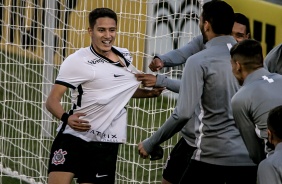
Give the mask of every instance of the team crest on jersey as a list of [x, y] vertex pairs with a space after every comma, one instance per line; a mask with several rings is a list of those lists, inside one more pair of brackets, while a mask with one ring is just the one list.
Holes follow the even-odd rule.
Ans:
[[52, 159], [52, 164], [58, 165], [60, 164], [64, 164], [65, 160], [64, 154], [65, 156], [67, 153], [66, 151], [62, 151], [62, 149], [58, 149], [60, 150], [54, 152], [54, 155]]

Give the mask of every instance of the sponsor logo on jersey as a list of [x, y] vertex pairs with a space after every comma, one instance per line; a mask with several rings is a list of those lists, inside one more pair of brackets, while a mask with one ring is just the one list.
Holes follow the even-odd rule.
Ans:
[[120, 77], [125, 75], [115, 74], [114, 73], [114, 77]]
[[92, 134], [96, 136], [96, 137], [100, 137], [100, 140], [104, 142], [118, 142], [118, 138], [116, 134], [106, 134], [102, 132], [95, 130], [92, 129], [92, 130], [87, 131], [87, 132]]
[[65, 160], [64, 154], [65, 156], [67, 153], [66, 151], [62, 151], [62, 149], [60, 149], [56, 151], [55, 150], [54, 155], [52, 159], [52, 164], [58, 165], [60, 164], [64, 164]]
[[97, 172], [96, 177], [97, 178], [99, 178], [109, 176], [107, 175], [99, 175]]
[[98, 58], [96, 58], [86, 61], [90, 64], [92, 64], [105, 63], [106, 61], [106, 60]]

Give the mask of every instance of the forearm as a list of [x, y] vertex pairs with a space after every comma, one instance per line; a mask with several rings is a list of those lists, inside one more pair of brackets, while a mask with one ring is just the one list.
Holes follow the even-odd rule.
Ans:
[[158, 97], [161, 93], [163, 89], [164, 88], [154, 88], [150, 90], [148, 89], [142, 88], [138, 88], [133, 95], [132, 98], [149, 98]]
[[152, 136], [147, 139], [143, 141], [143, 145], [146, 152], [150, 154], [155, 146], [160, 144], [169, 139], [176, 133], [180, 131], [186, 123], [188, 121], [183, 119], [178, 119], [176, 116], [172, 115], [167, 120]]
[[165, 87], [169, 90], [176, 93], [179, 93], [180, 83], [181, 85], [181, 80], [175, 79], [171, 79], [164, 75], [157, 75], [156, 83], [155, 86], [158, 87]]
[[67, 87], [59, 84], [54, 84], [46, 101], [46, 107], [49, 112], [54, 116], [59, 119], [61, 119], [62, 116], [65, 112], [60, 102], [63, 96], [67, 89]]
[[169, 67], [178, 66], [185, 63], [187, 59], [182, 53], [177, 50], [173, 50], [168, 53], [163, 55], [157, 55], [157, 57], [161, 59], [163, 61], [164, 67]]
[[59, 119], [61, 119], [62, 115], [66, 112], [65, 111], [62, 106], [60, 102], [59, 100], [58, 102], [58, 99], [52, 97], [48, 97], [47, 101], [46, 102], [46, 109], [54, 116]]
[[203, 43], [203, 39], [201, 35], [199, 35], [191, 40], [190, 42], [178, 49], [173, 50], [163, 55], [159, 55], [156, 57], [158, 57], [162, 60], [165, 67], [171, 67], [180, 65], [185, 63], [189, 57], [205, 48], [205, 46]]
[[243, 109], [241, 105], [237, 107], [233, 106], [234, 110], [235, 110], [233, 113], [236, 125], [240, 132], [240, 134], [249, 153], [250, 158], [252, 159], [254, 163], [258, 164], [259, 162], [265, 158], [265, 147], [264, 140], [258, 137], [258, 136], [255, 129], [254, 123], [248, 118], [243, 115], [247, 111], [239, 111]]

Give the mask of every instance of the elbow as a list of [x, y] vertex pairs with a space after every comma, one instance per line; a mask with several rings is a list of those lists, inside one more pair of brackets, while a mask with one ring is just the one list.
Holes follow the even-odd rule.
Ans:
[[182, 121], [183, 121], [187, 122], [190, 118], [186, 115], [181, 115], [180, 117], [179, 115], [179, 120]]
[[45, 103], [46, 110], [47, 109], [50, 113], [51, 107], [51, 103], [52, 99], [51, 101], [50, 97], [48, 97]]
[[188, 121], [190, 118], [186, 115], [188, 114], [181, 114], [173, 113], [172, 116], [175, 120], [182, 121]]
[[176, 107], [174, 110], [173, 114], [172, 112], [172, 117], [176, 120], [182, 121], [186, 121], [187, 119], [187, 121], [193, 116], [188, 114], [191, 114], [185, 110], [178, 110], [180, 109]]

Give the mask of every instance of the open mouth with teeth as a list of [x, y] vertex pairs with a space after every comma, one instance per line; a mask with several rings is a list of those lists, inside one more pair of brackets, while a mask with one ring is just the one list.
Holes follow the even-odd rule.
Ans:
[[102, 41], [102, 43], [106, 44], [110, 44], [112, 42], [110, 41]]

